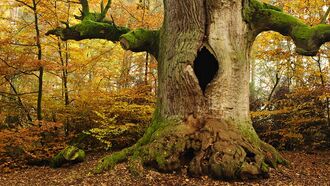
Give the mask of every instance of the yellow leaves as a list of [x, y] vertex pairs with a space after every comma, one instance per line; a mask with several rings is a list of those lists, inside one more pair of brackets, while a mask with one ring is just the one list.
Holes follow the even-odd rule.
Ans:
[[105, 149], [107, 150], [111, 148], [113, 139], [128, 131], [128, 130], [132, 130], [133, 127], [138, 127], [138, 125], [136, 124], [131, 123], [119, 124], [116, 119], [118, 115], [113, 116], [115, 117], [108, 117], [107, 114], [94, 111], [94, 113], [100, 118], [93, 120], [101, 125], [97, 128], [93, 128], [88, 130], [89, 131], [84, 131], [84, 133], [90, 135], [98, 140], [102, 143], [106, 145]]
[[251, 116], [252, 118], [259, 117], [265, 117], [273, 115], [278, 115], [290, 113], [291, 111], [290, 107], [285, 107], [285, 108], [277, 110], [270, 110], [272, 111], [267, 110], [259, 111], [251, 112]]
[[149, 2], [151, 3], [149, 8], [138, 8], [142, 6], [138, 6], [135, 2], [132, 3], [126, 2], [122, 0], [114, 0], [112, 4], [113, 16], [116, 24], [123, 26], [127, 26], [131, 28], [144, 28], [155, 29], [160, 28], [161, 25], [163, 20], [163, 11], [161, 2], [159, 1]]
[[330, 92], [323, 92], [325, 93], [320, 96], [319, 95], [319, 99], [324, 101], [328, 98], [330, 98]]

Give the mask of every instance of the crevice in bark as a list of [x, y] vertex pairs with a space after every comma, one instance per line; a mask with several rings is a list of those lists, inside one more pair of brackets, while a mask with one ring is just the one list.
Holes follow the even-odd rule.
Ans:
[[218, 62], [213, 54], [205, 47], [203, 47], [198, 53], [196, 58], [194, 62], [194, 71], [199, 82], [199, 84], [203, 92], [204, 93], [208, 84], [213, 80], [217, 73], [219, 69], [219, 65]]

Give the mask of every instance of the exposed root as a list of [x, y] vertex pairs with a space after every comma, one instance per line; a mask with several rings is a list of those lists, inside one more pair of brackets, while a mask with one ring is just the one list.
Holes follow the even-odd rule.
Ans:
[[262, 141], [261, 142], [261, 148], [264, 152], [265, 156], [265, 160], [267, 164], [271, 166], [273, 168], [277, 168], [278, 163], [279, 164], [282, 164], [288, 166], [289, 164], [289, 162], [285, 159], [280, 154], [274, 147]]
[[104, 158], [102, 163], [98, 167], [98, 172], [108, 168], [112, 168], [115, 164], [125, 159], [129, 156], [130, 161], [129, 165], [131, 172], [135, 175], [141, 175], [143, 172], [143, 166], [151, 166], [163, 172], [171, 172], [179, 169], [184, 165], [188, 165], [188, 173], [193, 176], [209, 175], [218, 179], [240, 179], [264, 177], [268, 177], [269, 167], [276, 167], [278, 164], [287, 163], [274, 148], [258, 139], [251, 138], [247, 136], [243, 132], [236, 128], [234, 124], [230, 122], [217, 119], [201, 119], [190, 117], [184, 121], [178, 122], [171, 121], [161, 124], [158, 122], [157, 127], [151, 126], [143, 138], [135, 145], [120, 152], [118, 152], [109, 157]]
[[[129, 162], [128, 164], [130, 173], [134, 176], [138, 177], [142, 177], [144, 175], [145, 171], [145, 169], [144, 169], [141, 157], [138, 155], [137, 154], [133, 155], [133, 156], [129, 158]], [[138, 152], [137, 150], [136, 152]]]
[[104, 157], [97, 166], [95, 170], [94, 169], [94, 173], [100, 173], [104, 171], [104, 170], [113, 169], [115, 165], [121, 162], [122, 162], [127, 159], [127, 158], [131, 153], [134, 150], [135, 146], [131, 146], [133, 147], [126, 148], [118, 152], [113, 153], [112, 155]]

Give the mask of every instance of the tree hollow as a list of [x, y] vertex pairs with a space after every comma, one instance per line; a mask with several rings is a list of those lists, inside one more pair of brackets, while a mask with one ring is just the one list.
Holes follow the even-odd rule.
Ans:
[[207, 85], [213, 80], [217, 73], [219, 69], [219, 65], [218, 62], [213, 54], [205, 47], [203, 47], [198, 53], [196, 58], [194, 61], [194, 71], [199, 82], [199, 84], [203, 92], [205, 92]]

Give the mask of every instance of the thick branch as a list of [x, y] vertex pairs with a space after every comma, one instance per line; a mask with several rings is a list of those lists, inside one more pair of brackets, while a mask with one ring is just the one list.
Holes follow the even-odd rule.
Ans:
[[156, 57], [158, 56], [159, 40], [159, 31], [157, 30], [152, 30], [138, 29], [133, 31], [132, 31], [125, 34], [120, 37], [120, 42], [123, 48], [127, 50], [130, 50], [134, 52], [138, 52], [147, 51], [147, 52], [152, 54]]
[[130, 29], [123, 27], [115, 26], [114, 24], [103, 22], [98, 22], [86, 19], [81, 22], [81, 23], [70, 27], [64, 28], [59, 27], [55, 29], [48, 31], [45, 35], [54, 35], [58, 36], [63, 40], [75, 40], [77, 41], [85, 39], [104, 39], [115, 42], [120, 40], [122, 45], [124, 49], [129, 50], [136, 52], [146, 51], [152, 54], [157, 58], [158, 50], [158, 44], [159, 36], [158, 31], [153, 31], [141, 29], [138, 29], [130, 32]]
[[145, 51], [152, 54], [157, 58], [158, 56], [159, 31], [154, 31], [142, 29], [138, 29], [131, 32], [129, 28], [116, 26], [113, 21], [109, 21], [104, 19], [107, 12], [111, 6], [111, 0], [107, 0], [106, 6], [103, 5], [103, 0], [101, 0], [101, 13], [90, 13], [89, 11], [88, 0], [80, 0], [82, 7], [82, 16], [78, 18], [82, 20], [79, 24], [70, 27], [67, 23], [65, 28], [58, 27], [54, 29], [47, 32], [46, 35], [52, 35], [59, 36], [63, 40], [77, 40], [77, 41], [85, 39], [104, 39], [115, 42], [120, 40], [121, 44], [124, 49], [133, 51], [134, 52], [140, 52]]
[[296, 46], [296, 52], [300, 54], [308, 56], [312, 56], [316, 55], [321, 45], [326, 42], [330, 41], [330, 25], [321, 24], [314, 26], [309, 26], [305, 24], [300, 20], [290, 15], [283, 13], [282, 11], [264, 3], [261, 3], [256, 0], [250, 0], [249, 5], [245, 7], [244, 12], [243, 11], [245, 20], [249, 23], [253, 31], [255, 36], [264, 31], [269, 31], [271, 30], [276, 31], [286, 36], [290, 36], [293, 40]]
[[76, 25], [70, 27], [64, 28], [59, 27], [55, 29], [51, 30], [46, 33], [46, 35], [54, 35], [59, 36], [62, 40], [66, 41], [67, 40], [75, 40], [77, 41], [85, 39], [104, 39], [112, 41], [119, 41], [120, 36], [130, 31], [128, 28], [115, 26], [112, 24], [100, 22], [96, 22], [91, 20], [85, 20], [80, 23]]

